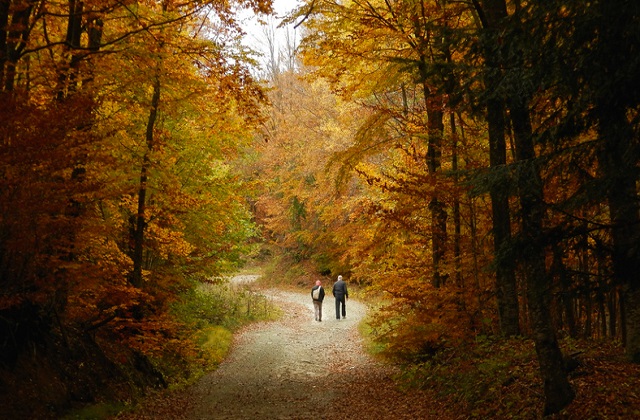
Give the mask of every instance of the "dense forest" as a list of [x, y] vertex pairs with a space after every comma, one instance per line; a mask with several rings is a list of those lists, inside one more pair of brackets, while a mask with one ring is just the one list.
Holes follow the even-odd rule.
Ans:
[[640, 364], [640, 203], [638, 193], [640, 145], [640, 1], [556, 0], [541, 2], [497, 0], [304, 1], [287, 20], [302, 38], [267, 56], [261, 71], [259, 58], [243, 45], [237, 13], [244, 8], [269, 15], [269, 1], [159, 2], [4, 0], [0, 1], [0, 401], [14, 398], [9, 388], [43, 384], [25, 395], [57, 391], [47, 410], [58, 415], [75, 402], [91, 402], [134, 382], [137, 387], [165, 386], [180, 365], [201, 358], [198, 342], [175, 309], [191, 299], [201, 284], [233, 272], [252, 258], [278, 258], [293, 271], [329, 276], [341, 273], [378, 304], [371, 332], [388, 356], [414, 366], [439, 360], [439, 355], [489, 339], [499, 342], [522, 336], [534, 344], [544, 414], [558, 413], [575, 399], [566, 340], [582, 340], [623, 347], [627, 363]]

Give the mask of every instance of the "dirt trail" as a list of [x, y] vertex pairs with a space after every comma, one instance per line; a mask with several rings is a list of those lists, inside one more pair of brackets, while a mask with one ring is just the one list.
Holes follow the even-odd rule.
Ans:
[[335, 309], [333, 297], [327, 297], [323, 306], [323, 322], [314, 321], [312, 301], [307, 294], [269, 290], [263, 292], [285, 308], [285, 316], [280, 321], [258, 325], [246, 331], [239, 337], [229, 358], [214, 372], [203, 378], [193, 389], [193, 397], [197, 403], [190, 418], [197, 419], [258, 419], [316, 418], [330, 411], [333, 404], [341, 399], [336, 390], [330, 388], [328, 379], [333, 375], [343, 374], [368, 361], [357, 337], [356, 325], [365, 314], [365, 306], [355, 301], [347, 301], [347, 320], [335, 320]]
[[[442, 411], [437, 415], [431, 413], [419, 394], [405, 394], [398, 391], [391, 379], [390, 369], [373, 361], [363, 350], [357, 327], [366, 312], [366, 306], [353, 300], [347, 300], [347, 319], [336, 321], [334, 300], [327, 284], [327, 295], [324, 302], [322, 323], [315, 321], [310, 293], [297, 293], [271, 289], [260, 291], [284, 309], [285, 315], [279, 321], [258, 323], [247, 328], [236, 339], [229, 357], [213, 372], [205, 376], [196, 384], [181, 392], [149, 402], [139, 414], [117, 417], [125, 420], [142, 419], [321, 419], [327, 418], [354, 419], [383, 419], [444, 418]], [[253, 280], [245, 277], [233, 279], [238, 282]]]

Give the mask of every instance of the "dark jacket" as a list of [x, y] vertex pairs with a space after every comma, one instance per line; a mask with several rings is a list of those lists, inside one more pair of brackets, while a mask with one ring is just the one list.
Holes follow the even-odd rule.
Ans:
[[[321, 286], [315, 285], [317, 286], [312, 287], [311, 292], [312, 300], [322, 302], [325, 296], [325, 292], [323, 287]], [[313, 299], [313, 293], [315, 289], [320, 288], [320, 290], [319, 299]]]
[[348, 298], [348, 292], [346, 283], [342, 280], [339, 280], [334, 283], [332, 292], [334, 297], [337, 299], [341, 299], [344, 297]]

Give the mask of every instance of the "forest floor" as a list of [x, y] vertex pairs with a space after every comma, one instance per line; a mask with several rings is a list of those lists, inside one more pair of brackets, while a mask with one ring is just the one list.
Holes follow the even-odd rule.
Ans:
[[[246, 327], [236, 335], [230, 354], [218, 369], [206, 375], [193, 385], [177, 391], [162, 392], [148, 398], [134, 411], [117, 415], [116, 420], [167, 419], [177, 420], [236, 419], [382, 419], [437, 419], [441, 420], [479, 418], [522, 419], [540, 419], [543, 400], [531, 340], [512, 340], [501, 346], [490, 346], [490, 353], [460, 364], [452, 361], [441, 368], [438, 374], [456, 378], [456, 390], [446, 398], [438, 387], [438, 377], [422, 378], [422, 388], [403, 390], [398, 368], [371, 357], [365, 349], [357, 327], [368, 311], [365, 304], [352, 300], [347, 301], [347, 319], [335, 320], [334, 300], [329, 293], [324, 303], [322, 322], [315, 322], [310, 294], [262, 287], [259, 291], [282, 309], [284, 316], [276, 321], [256, 323]], [[615, 419], [640, 418], [640, 366], [628, 363], [618, 347], [594, 342], [585, 347], [579, 367], [570, 376], [577, 393], [575, 401], [561, 413], [547, 418], [552, 419]], [[488, 374], [489, 383], [477, 376], [482, 367], [503, 366], [507, 376], [502, 378], [499, 370]], [[256, 276], [238, 277], [234, 281], [252, 281]], [[470, 401], [465, 395], [476, 395]]]
[[[448, 419], [465, 418], [431, 396], [428, 391], [401, 392], [394, 379], [395, 369], [370, 357], [365, 351], [357, 327], [365, 315], [367, 306], [354, 300], [347, 300], [347, 319], [336, 320], [334, 300], [328, 292], [323, 307], [323, 322], [315, 322], [312, 302], [309, 294], [272, 289], [261, 291], [283, 309], [284, 315], [279, 321], [257, 323], [251, 325], [238, 334], [228, 358], [214, 371], [205, 376], [192, 386], [172, 393], [162, 394], [149, 398], [133, 413], [120, 413], [117, 420], [162, 419], [311, 419], [329, 418], [352, 419]], [[239, 277], [234, 281], [251, 281], [253, 277]]]

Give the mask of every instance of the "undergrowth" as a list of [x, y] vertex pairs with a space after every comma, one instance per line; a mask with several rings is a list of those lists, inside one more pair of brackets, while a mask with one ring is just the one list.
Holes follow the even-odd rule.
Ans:
[[[179, 336], [168, 339], [165, 345], [166, 352], [160, 357], [151, 358], [152, 362], [163, 375], [170, 389], [177, 390], [196, 381], [209, 371], [213, 370], [224, 360], [231, 346], [234, 333], [240, 328], [253, 322], [277, 319], [282, 313], [269, 299], [253, 290], [252, 285], [233, 285], [226, 281], [215, 283], [199, 283], [194, 281], [189, 288], [181, 294], [179, 300], [172, 305], [171, 312], [174, 321], [181, 325]], [[131, 396], [133, 400], [125, 402], [108, 401], [79, 408], [66, 415], [64, 420], [79, 419], [107, 419], [120, 412], [134, 410], [137, 397]]]
[[[544, 397], [533, 340], [521, 337], [507, 339], [498, 337], [477, 336], [476, 341], [452, 344], [440, 350], [429, 359], [418, 363], [400, 363], [401, 373], [397, 379], [399, 385], [409, 392], [413, 389], [430, 390], [449, 405], [457, 407], [460, 418], [542, 419]], [[565, 419], [570, 418], [637, 418], [640, 414], [640, 398], [635, 391], [640, 383], [640, 367], [626, 361], [621, 347], [613, 344], [590, 340], [563, 339], [561, 345], [566, 361], [570, 381], [576, 392], [576, 400], [560, 413], [547, 418]], [[384, 353], [382, 348], [370, 347], [380, 354]]]
[[[216, 284], [210, 283], [201, 284], [189, 290], [182, 295], [180, 300], [173, 306], [172, 311], [178, 322], [184, 324], [183, 340], [196, 343], [196, 351], [188, 361], [188, 365], [181, 367], [182, 372], [172, 372], [171, 377], [175, 380], [180, 377], [179, 373], [183, 373], [182, 380], [192, 382], [208, 371], [214, 368], [225, 358], [232, 343], [233, 333], [243, 326], [253, 322], [276, 319], [280, 314], [280, 310], [267, 298], [253, 290], [251, 285], [235, 285], [225, 282]], [[175, 368], [175, 364], [171, 363], [165, 366], [165, 370], [171, 370]]]
[[488, 337], [480, 336], [475, 341], [441, 349], [431, 358], [423, 362], [403, 366], [401, 381], [407, 388], [428, 388], [436, 392], [441, 398], [446, 399], [465, 409], [470, 417], [527, 418], [536, 418], [537, 405], [541, 400], [541, 389], [537, 385], [538, 374], [533, 343], [529, 340], [519, 338], [494, 340]]

